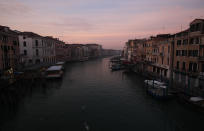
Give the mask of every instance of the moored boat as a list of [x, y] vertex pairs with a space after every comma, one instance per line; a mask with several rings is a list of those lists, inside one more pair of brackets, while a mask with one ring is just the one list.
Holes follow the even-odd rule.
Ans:
[[65, 67], [65, 62], [61, 61], [59, 62], [58, 62], [54, 65], [58, 66], [62, 66], [62, 70], [66, 70], [65, 69], [64, 65]]
[[52, 66], [47, 69], [45, 75], [46, 78], [61, 78], [63, 74], [63, 67], [60, 65], [56, 65], [58, 66]]
[[145, 80], [144, 82], [146, 87], [147, 93], [152, 96], [159, 99], [167, 99], [172, 98], [173, 95], [169, 93], [168, 92], [167, 87], [168, 89], [168, 85], [166, 83], [154, 80]]

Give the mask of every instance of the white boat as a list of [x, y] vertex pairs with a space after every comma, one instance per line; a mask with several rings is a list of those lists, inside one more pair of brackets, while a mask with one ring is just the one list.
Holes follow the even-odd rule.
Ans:
[[167, 99], [172, 98], [172, 95], [168, 93], [167, 86], [168, 86], [167, 83], [162, 82], [154, 80], [146, 80], [144, 81], [146, 88], [147, 86], [147, 93], [156, 98], [161, 99]]
[[56, 65], [58, 66], [52, 66], [47, 69], [45, 74], [46, 76], [46, 78], [61, 78], [63, 74], [63, 67], [60, 65]]
[[57, 62], [56, 65], [64, 65], [66, 63], [64, 62]]
[[62, 66], [62, 70], [66, 70], [65, 69], [64, 65], [65, 67], [65, 62], [58, 62], [54, 65], [58, 66]]
[[146, 80], [143, 82], [147, 85], [151, 87], [158, 88], [166, 88], [166, 86], [167, 88], [166, 83], [154, 80]]

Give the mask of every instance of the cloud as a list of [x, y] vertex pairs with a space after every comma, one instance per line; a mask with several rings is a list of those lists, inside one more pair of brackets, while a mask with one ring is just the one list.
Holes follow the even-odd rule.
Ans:
[[189, 23], [195, 18], [204, 18], [203, 14], [204, 10], [203, 8], [204, 4], [203, 0], [156, 0], [152, 1], [146, 0], [141, 1], [137, 0], [68, 0], [18, 0], [0, 0], [0, 15], [1, 19], [0, 23], [22, 31], [32, 31], [44, 35], [53, 35], [71, 43], [95, 43], [97, 42], [103, 44], [107, 48], [121, 48], [128, 39], [147, 37], [151, 35], [155, 35], [159, 33], [174, 33], [181, 30], [181, 24], [183, 29], [188, 28]]
[[2, 0], [0, 3], [0, 15], [3, 16], [8, 16], [12, 17], [16, 15], [22, 15], [31, 11], [31, 7], [30, 9], [28, 6], [21, 2], [14, 0]]
[[64, 18], [61, 20], [57, 22], [51, 22], [50, 24], [51, 26], [55, 26], [56, 28], [60, 28], [64, 30], [64, 31], [69, 30], [74, 31], [72, 32], [79, 31], [88, 31], [93, 29], [94, 28], [94, 24], [92, 24], [86, 20], [82, 18], [73, 18], [68, 17]]

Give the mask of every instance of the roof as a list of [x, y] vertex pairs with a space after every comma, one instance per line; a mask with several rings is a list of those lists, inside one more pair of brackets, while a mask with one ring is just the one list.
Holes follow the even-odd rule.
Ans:
[[0, 24], [0, 32], [3, 33], [9, 34], [12, 35], [16, 35], [17, 37], [17, 32], [12, 30], [8, 27], [6, 26], [1, 26]]
[[194, 23], [196, 21], [200, 21], [204, 22], [204, 19], [195, 19], [191, 22], [190, 23], [190, 24]]
[[18, 34], [23, 35], [25, 35], [29, 37], [43, 37], [38, 34], [31, 32], [22, 32]]
[[60, 65], [56, 66], [52, 66], [50, 67], [45, 71], [57, 71], [62, 70], [62, 66]]

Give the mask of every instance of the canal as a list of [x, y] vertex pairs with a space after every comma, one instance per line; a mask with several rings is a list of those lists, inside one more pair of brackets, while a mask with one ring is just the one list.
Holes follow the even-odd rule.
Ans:
[[85, 62], [67, 64], [65, 74], [62, 80], [54, 81], [54, 80], [46, 82], [46, 84], [42, 84], [39, 82], [32, 84], [28, 81], [23, 85], [2, 91], [0, 94], [0, 130], [3, 131], [81, 131], [131, 131], [135, 130], [142, 131], [193, 131], [204, 131], [203, 121], [204, 123], [204, 116], [201, 112], [197, 112], [185, 105], [179, 103], [175, 100], [168, 101], [166, 102], [158, 101], [147, 95], [143, 87], [143, 78], [134, 74], [124, 74], [123, 71], [111, 72], [108, 67], [109, 61], [108, 57], [103, 59], [93, 60]]

